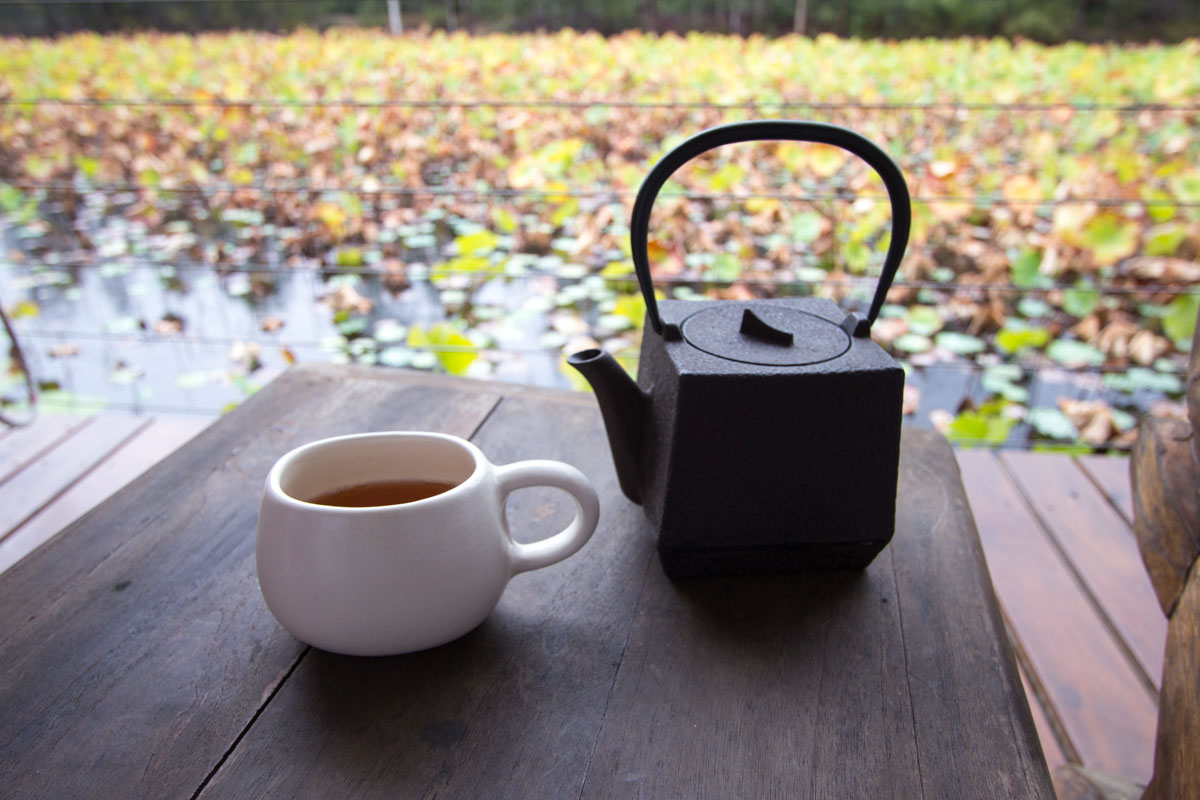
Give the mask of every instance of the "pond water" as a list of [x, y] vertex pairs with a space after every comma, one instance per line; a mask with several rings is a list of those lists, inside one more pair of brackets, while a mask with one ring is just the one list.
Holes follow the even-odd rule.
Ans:
[[[418, 223], [389, 232], [404, 239], [404, 259], [383, 259], [369, 252], [342, 250], [300, 263], [261, 258], [277, 231], [257, 218], [245, 227], [259, 237], [254, 264], [223, 250], [219, 265], [195, 228], [168, 224], [152, 235], [107, 197], [75, 213], [74, 228], [85, 227], [89, 245], [85, 252], [55, 229], [53, 209], [32, 221], [0, 223], [0, 299], [10, 311], [47, 411], [117, 410], [211, 414], [231, 408], [292, 363], [359, 363], [420, 369], [548, 387], [587, 389], [585, 384], [565, 363], [565, 354], [597, 345], [614, 352], [633, 374], [644, 306], [629, 274], [603, 274], [571, 261], [569, 251], [551, 246], [540, 255], [516, 251], [508, 237], [435, 209]], [[1180, 393], [1182, 386], [1176, 373], [1151, 371], [1117, 393], [1112, 378], [1101, 373], [1005, 363], [986, 354], [967, 359], [940, 349], [903, 358], [907, 370], [906, 421], [923, 426], [946, 423], [967, 403], [980, 407], [1003, 396], [1022, 410], [1055, 409], [1060, 398], [1102, 402], [1121, 429], [1132, 428], [1136, 414]], [[1035, 427], [1052, 430], [1062, 419], [1007, 418], [993, 410], [970, 422], [991, 443], [1027, 446]], [[480, 247], [475, 270], [447, 269], [464, 248]], [[703, 284], [668, 284], [671, 296], [700, 300]], [[869, 297], [869, 283], [839, 299], [844, 308], [860, 307]], [[8, 371], [2, 393], [10, 398], [20, 395], [18, 378]], [[805, 295], [814, 289], [799, 284], [774, 291]], [[884, 316], [906, 313], [903, 307], [890, 306]]]

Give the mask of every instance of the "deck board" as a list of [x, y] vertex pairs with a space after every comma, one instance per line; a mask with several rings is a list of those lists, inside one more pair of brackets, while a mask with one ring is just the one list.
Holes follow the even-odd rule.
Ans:
[[115, 493], [209, 425], [215, 418], [204, 416], [160, 416], [145, 420], [146, 424], [107, 453], [87, 472], [52, 501], [0, 539], [0, 572], [4, 571], [111, 495]]
[[1161, 679], [1166, 638], [1166, 623], [1147, 573], [1142, 564], [1132, 530], [1080, 468], [1058, 457], [1033, 452], [1010, 452], [999, 456], [1055, 542], [1094, 599], [1103, 617], [1114, 626], [1134, 657], [1145, 681], [1156, 689]]
[[993, 452], [962, 451], [957, 454], [964, 482], [980, 534], [999, 601], [1014, 626], [1018, 640], [1076, 750], [1088, 766], [1145, 782], [1151, 774], [1157, 709], [1151, 692], [1127, 657], [1125, 648], [1117, 641], [1023, 499]]
[[1092, 455], [1079, 457], [1075, 460], [1124, 518], [1127, 524], [1132, 524], [1134, 514], [1132, 490], [1129, 471], [1129, 458], [1125, 456]]
[[5, 483], [24, 467], [33, 463], [43, 454], [72, 433], [91, 423], [91, 417], [61, 416], [38, 417], [31, 425], [13, 429], [6, 429], [6, 434], [0, 442], [0, 486]]
[[0, 537], [5, 537], [29, 518], [45, 507], [141, 428], [150, 422], [149, 417], [115, 416], [105, 417], [83, 427], [41, 454], [36, 461], [20, 468], [5, 483], [6, 502], [0, 505]]

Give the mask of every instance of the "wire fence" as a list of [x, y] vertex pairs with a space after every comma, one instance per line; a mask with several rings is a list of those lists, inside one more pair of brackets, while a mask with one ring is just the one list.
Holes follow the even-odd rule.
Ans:
[[817, 111], [1030, 113], [1064, 111], [1091, 113], [1106, 111], [1125, 115], [1145, 112], [1190, 113], [1200, 112], [1200, 103], [1077, 103], [1062, 101], [1032, 102], [954, 102], [926, 101], [902, 102], [810, 101], [797, 100], [765, 101], [751, 99], [725, 102], [705, 101], [594, 99], [574, 100], [545, 98], [523, 99], [491, 98], [467, 99], [428, 99], [394, 98], [371, 100], [348, 98], [296, 99], [278, 98], [256, 98], [234, 99], [206, 95], [194, 97], [177, 96], [108, 98], [93, 97], [41, 96], [0, 98], [0, 106], [37, 106], [41, 105], [157, 107], [280, 108], [416, 108], [420, 109], [493, 108], [584, 110], [595, 108], [614, 108], [638, 110], [743, 110], [766, 111], [809, 110]]
[[[443, 197], [485, 203], [500, 199], [554, 200], [561, 198], [600, 200], [616, 202], [633, 200], [636, 194], [630, 191], [562, 189], [551, 190], [454, 187], [443, 186], [366, 188], [333, 184], [280, 186], [259, 184], [220, 183], [189, 185], [132, 182], [126, 183], [77, 184], [57, 182], [32, 182], [16, 181], [7, 185], [27, 191], [112, 194], [144, 192], [158, 192], [174, 194], [210, 194], [244, 192], [257, 192], [267, 194], [344, 194], [362, 197]], [[1104, 208], [1178, 209], [1183, 208], [1200, 208], [1200, 201], [1089, 196], [1046, 199], [977, 195], [916, 196], [909, 197], [912, 203], [922, 205], [966, 205], [980, 207], [1006, 206], [1023, 207], [1054, 207], [1072, 205], [1092, 205]], [[888, 197], [882, 194], [845, 192], [796, 194], [783, 192], [685, 192], [666, 190], [658, 194], [660, 198], [711, 201], [777, 200], [799, 202], [853, 202], [861, 200], [887, 201]]]

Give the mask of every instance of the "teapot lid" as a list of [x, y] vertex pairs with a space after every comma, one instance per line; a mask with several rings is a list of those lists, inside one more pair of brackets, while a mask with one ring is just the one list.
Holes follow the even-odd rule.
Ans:
[[744, 363], [765, 366], [802, 366], [831, 360], [844, 354], [851, 347], [851, 338], [844, 328], [820, 316], [794, 308], [781, 307], [760, 303], [720, 303], [689, 315], [681, 324], [682, 337], [692, 346], [713, 356]]

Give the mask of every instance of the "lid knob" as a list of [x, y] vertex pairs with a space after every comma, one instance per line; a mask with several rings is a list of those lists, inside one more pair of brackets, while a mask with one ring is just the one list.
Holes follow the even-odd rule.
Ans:
[[792, 332], [774, 327], [755, 314], [750, 308], [745, 308], [743, 314], [739, 333], [766, 343], [789, 347], [794, 343], [794, 336]]

